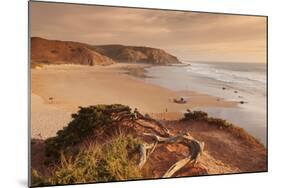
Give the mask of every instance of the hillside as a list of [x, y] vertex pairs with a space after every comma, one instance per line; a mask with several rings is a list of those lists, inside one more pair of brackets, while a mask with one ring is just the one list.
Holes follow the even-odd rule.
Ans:
[[111, 59], [96, 52], [86, 47], [86, 45], [80, 43], [63, 41], [53, 40], [49, 40], [37, 37], [31, 37], [31, 61], [34, 62], [44, 63], [59, 64], [66, 64], [70, 63], [74, 64], [93, 65], [97, 64], [98, 65], [107, 65], [117, 63]]
[[176, 64], [181, 63], [176, 57], [167, 53], [163, 50], [154, 48], [144, 47], [138, 47], [118, 45], [113, 45], [95, 46], [82, 43], [68, 41], [50, 40], [45, 39], [38, 37], [31, 37], [31, 62], [35, 63], [56, 64], [69, 64], [96, 65], [107, 65], [119, 62], [149, 63], [152, 64], [159, 65]]
[[134, 62], [158, 64], [164, 65], [171, 64], [180, 64], [181, 62], [174, 56], [168, 53], [161, 49], [147, 47], [125, 46], [123, 45], [104, 45], [100, 46], [92, 46], [92, 49], [102, 54], [111, 58], [116, 61], [121, 62]]
[[[267, 170], [267, 160], [265, 147], [243, 130], [223, 120], [209, 117], [206, 113], [199, 111], [187, 112], [183, 119], [175, 121], [161, 121], [140, 113], [136, 110], [132, 111], [130, 107], [118, 104], [112, 105], [98, 105], [81, 108], [77, 113], [72, 115], [72, 121], [64, 129], [57, 131], [57, 136], [42, 140], [32, 140], [32, 163], [33, 175], [32, 179], [33, 185], [52, 185], [72, 183], [99, 182], [110, 181], [168, 177], [191, 176], [263, 171]], [[50, 168], [53, 164], [57, 168]]]

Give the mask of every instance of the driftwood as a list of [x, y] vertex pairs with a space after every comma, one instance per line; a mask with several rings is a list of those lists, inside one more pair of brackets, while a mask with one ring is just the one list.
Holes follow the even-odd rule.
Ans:
[[141, 169], [149, 157], [152, 152], [153, 152], [157, 145], [157, 142], [152, 143], [154, 144], [144, 144], [140, 145], [140, 153], [141, 153], [140, 157], [141, 155], [140, 159], [139, 164], [138, 164]]
[[[139, 166], [142, 167], [145, 163], [148, 158], [148, 154], [150, 155], [154, 150], [157, 144], [163, 144], [180, 143], [188, 147], [190, 152], [188, 156], [172, 165], [163, 176], [163, 178], [171, 177], [174, 174], [183, 167], [187, 165], [195, 165], [198, 161], [199, 157], [201, 156], [203, 152], [204, 144], [195, 139], [188, 134], [183, 134], [183, 133], [168, 137], [162, 137], [154, 134], [148, 133], [144, 133], [145, 136], [149, 136], [154, 138], [155, 142], [154, 144], [145, 144], [141, 146], [141, 156]], [[148, 150], [149, 154], [144, 150]]]
[[145, 143], [140, 146], [140, 159], [138, 165], [141, 169], [145, 164], [149, 157], [154, 151], [158, 144], [168, 144], [179, 143], [184, 145], [189, 148], [189, 152], [187, 157], [178, 161], [174, 164], [164, 173], [162, 177], [165, 178], [173, 176], [174, 174], [182, 168], [187, 165], [195, 165], [198, 161], [203, 152], [204, 147], [204, 143], [197, 140], [187, 133], [181, 133], [174, 135], [171, 134], [167, 128], [163, 126], [161, 122], [154, 119], [147, 115], [145, 116], [140, 113], [136, 108], [132, 114], [127, 108], [125, 108], [118, 111], [112, 114], [112, 118], [116, 121], [121, 121], [126, 119], [128, 120], [132, 120], [136, 125], [141, 126], [152, 131], [154, 133], [143, 133], [144, 136], [148, 136], [154, 139], [154, 143]]
[[[170, 136], [168, 135], [170, 134], [168, 129], [167, 128], [163, 126], [161, 122], [156, 120], [152, 118], [148, 115], [144, 116], [139, 112], [138, 111], [136, 108], [134, 111], [135, 120], [138, 119], [140, 119], [154, 124], [158, 126], [166, 135], [166, 136]], [[142, 126], [144, 126], [143, 124]]]

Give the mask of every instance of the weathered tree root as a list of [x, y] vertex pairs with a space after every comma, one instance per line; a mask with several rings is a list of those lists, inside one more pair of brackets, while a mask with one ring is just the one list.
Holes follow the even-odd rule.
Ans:
[[157, 145], [157, 142], [152, 143], [154, 144], [144, 144], [140, 145], [140, 151], [141, 155], [139, 164], [138, 164], [141, 169], [149, 157], [152, 152], [153, 152]]
[[165, 178], [170, 177], [186, 165], [195, 165], [198, 161], [203, 152], [204, 144], [203, 142], [200, 142], [192, 137], [188, 133], [184, 134], [183, 133], [172, 136], [171, 134], [169, 137], [163, 137], [150, 133], [144, 133], [145, 136], [149, 136], [154, 138], [155, 142], [152, 144], [144, 144], [140, 146], [141, 155], [139, 163], [139, 166], [141, 169], [146, 162], [149, 157], [149, 155], [153, 152], [156, 147], [158, 143], [161, 144], [182, 143], [180, 144], [186, 145], [189, 149], [189, 153], [188, 157], [178, 161], [169, 168], [162, 177]]
[[162, 129], [161, 131], [161, 129], [157, 130], [156, 128], [151, 126], [148, 124], [146, 124], [138, 120], [134, 122], [136, 123], [135, 124], [144, 128], [150, 130], [156, 134], [157, 135], [164, 136], [162, 137], [169, 136], [166, 131]]
[[[178, 161], [174, 164], [164, 173], [163, 178], [171, 177], [178, 171], [182, 168], [187, 165], [195, 165], [198, 161], [203, 152], [204, 147], [204, 143], [199, 141], [195, 139], [187, 133], [182, 133], [175, 135], [170, 134], [169, 130], [164, 126], [163, 126], [161, 122], [154, 119], [147, 115], [145, 116], [139, 113], [137, 109], [132, 113], [126, 108], [120, 110], [112, 114], [112, 119], [115, 121], [120, 121], [127, 120], [132, 121], [136, 124], [150, 130], [155, 133], [143, 133], [144, 136], [149, 136], [153, 138], [154, 142], [150, 144], [147, 143], [140, 145], [140, 158], [138, 166], [142, 168], [150, 156], [154, 151], [158, 144], [166, 144], [181, 143], [189, 148], [189, 155], [185, 158]], [[146, 122], [151, 124], [154, 126], [144, 123]]]
[[167, 137], [168, 135], [169, 137], [169, 133], [170, 134], [168, 129], [167, 128], [163, 126], [161, 122], [152, 118], [148, 115], [145, 116], [143, 115], [135, 109], [134, 113], [135, 115], [135, 120], [137, 119], [141, 119], [154, 124], [158, 126], [159, 128], [163, 130]]

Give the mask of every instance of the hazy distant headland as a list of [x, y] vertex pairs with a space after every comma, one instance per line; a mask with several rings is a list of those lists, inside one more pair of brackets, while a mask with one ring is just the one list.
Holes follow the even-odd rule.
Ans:
[[168, 53], [161, 49], [154, 48], [148, 47], [134, 46], [116, 45], [102, 45], [98, 46], [92, 45], [76, 42], [69, 41], [49, 40], [38, 37], [31, 37], [31, 58], [32, 62], [42, 63], [49, 64], [66, 64], [73, 63], [71, 64], [94, 65], [106, 65], [113, 64], [117, 62], [143, 63], [147, 63], [155, 65], [181, 64], [178, 58]]

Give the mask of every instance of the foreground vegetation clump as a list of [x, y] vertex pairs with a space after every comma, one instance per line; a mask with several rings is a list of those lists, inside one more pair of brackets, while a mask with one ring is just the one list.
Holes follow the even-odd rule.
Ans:
[[187, 113], [184, 113], [184, 116], [182, 120], [180, 121], [202, 121], [206, 122], [210, 125], [212, 126], [216, 126], [220, 129], [223, 129], [230, 132], [236, 136], [243, 139], [252, 144], [260, 144], [258, 140], [257, 140], [246, 132], [243, 128], [238, 127], [229, 122], [226, 121], [226, 120], [218, 118], [209, 117], [207, 113], [202, 111], [189, 111], [189, 109]]
[[54, 169], [49, 176], [45, 177], [41, 176], [33, 169], [32, 176], [32, 186], [48, 185], [67, 184], [82, 183], [97, 182], [125, 180], [133, 179], [137, 179], [142, 177], [140, 169], [137, 164], [139, 153], [139, 145], [143, 142], [136, 138], [131, 135], [127, 135], [119, 134], [111, 139], [109, 142], [101, 145], [92, 145], [86, 149], [80, 151], [77, 155], [73, 156], [66, 156], [61, 153], [60, 162]]
[[208, 118], [208, 114], [206, 112], [200, 111], [192, 111], [194, 112], [190, 112], [184, 113], [184, 117], [183, 120], [195, 120], [193, 121], [202, 120], [206, 120], [204, 119]]
[[74, 146], [82, 142], [89, 137], [99, 136], [100, 135], [104, 136], [110, 134], [114, 133], [114, 123], [119, 120], [118, 118], [118, 114], [122, 113], [124, 118], [126, 114], [127, 116], [131, 116], [131, 109], [127, 106], [119, 104], [115, 104], [111, 105], [100, 105], [85, 107], [78, 107], [80, 108], [78, 112], [72, 115], [73, 120], [65, 127], [57, 132], [57, 136], [50, 138], [45, 141], [46, 147], [45, 152], [47, 157], [53, 160], [59, 159], [61, 152], [65, 153], [67, 155], [72, 154], [75, 148]]

